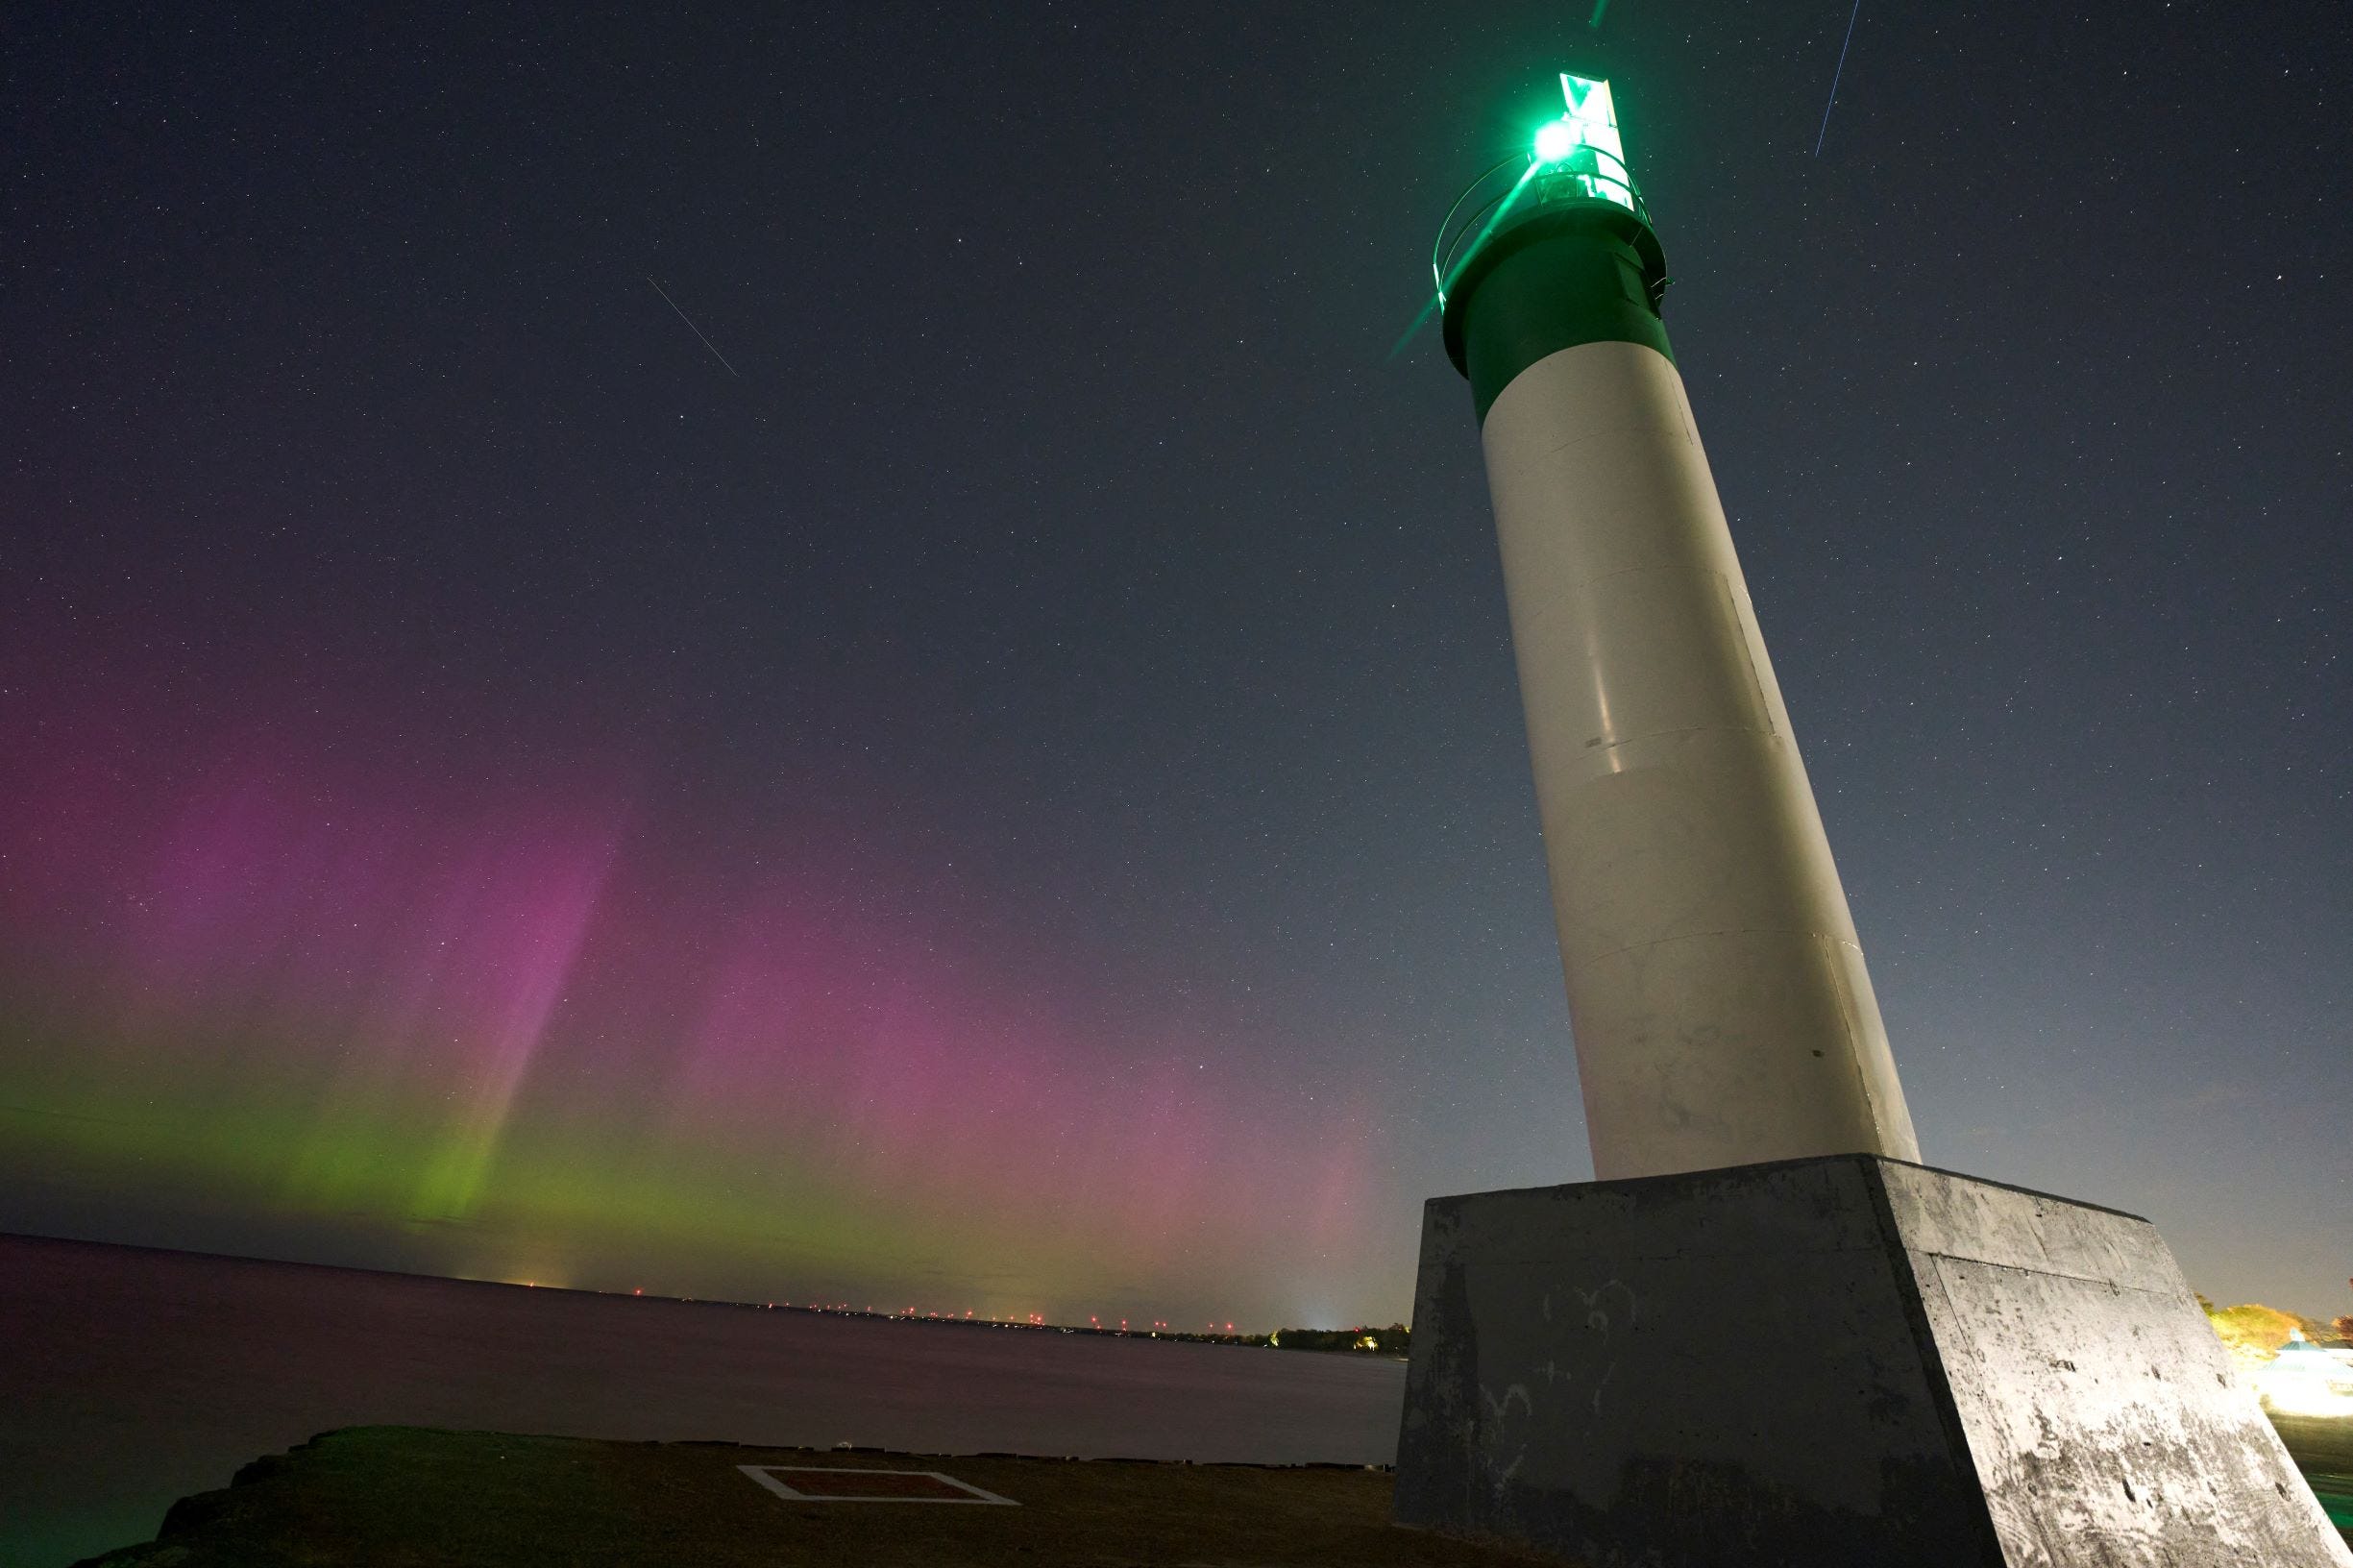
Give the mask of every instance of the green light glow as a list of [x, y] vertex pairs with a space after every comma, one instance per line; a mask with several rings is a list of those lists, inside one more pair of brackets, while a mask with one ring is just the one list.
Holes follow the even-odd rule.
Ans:
[[[1533, 151], [1534, 161], [1554, 177], [1572, 180], [1581, 195], [1636, 210], [1636, 201], [1608, 82], [1562, 73], [1560, 79], [1567, 110], [1559, 119], [1546, 123], [1536, 134]], [[1556, 174], [1552, 165], [1566, 165]]]
[[1437, 285], [1434, 303], [1436, 307], [1443, 308], [1449, 288], [1483, 244], [1509, 215], [1533, 178], [1545, 165], [1532, 162], [1520, 175], [1508, 191], [1495, 204], [1483, 228], [1469, 245], [1460, 247], [1451, 272], [1439, 272], [1434, 262], [1434, 276]]
[[1508, 154], [1471, 182], [1448, 210], [1433, 247], [1431, 261], [1434, 294], [1389, 352], [1395, 358], [1425, 322], [1445, 309], [1451, 290], [1484, 245], [1504, 226], [1532, 212], [1563, 204], [1605, 201], [1648, 220], [1628, 166], [1608, 82], [1560, 73], [1566, 110], [1559, 117], [1535, 128], [1527, 160]]

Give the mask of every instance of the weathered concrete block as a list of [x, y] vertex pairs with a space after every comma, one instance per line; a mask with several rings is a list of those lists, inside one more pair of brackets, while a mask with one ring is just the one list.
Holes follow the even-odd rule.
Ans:
[[2353, 1561], [2227, 1361], [2157, 1231], [2143, 1218], [1895, 1161], [1845, 1155], [1669, 1176], [1434, 1199], [1427, 1205], [1394, 1510], [1400, 1524], [1518, 1539], [1601, 1568], [1972, 1564], [1972, 1568], [2353, 1568]]

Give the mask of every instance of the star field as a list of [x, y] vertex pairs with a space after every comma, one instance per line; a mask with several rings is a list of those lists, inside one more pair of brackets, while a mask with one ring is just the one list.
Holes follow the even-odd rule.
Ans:
[[1470, 397], [1427, 330], [1389, 355], [1425, 302], [1428, 238], [1458, 185], [1514, 145], [1598, 40], [1675, 279], [1666, 316], [1854, 910], [1928, 1160], [2152, 1216], [2207, 1294], [2335, 1313], [2353, 1259], [2341, 1092], [2353, 1015], [2346, 552], [2353, 418], [2344, 16], [2322, 4], [2114, 13], [1862, 7], [1819, 159], [1811, 154], [1850, 8], [1615, 3], [1596, 36], [1582, 7], [710, 8], [686, 20], [556, 9], [406, 18], [63, 8], [9, 29], [0, 226], [0, 1229], [600, 1286], [1265, 1327], [1403, 1317], [1425, 1196], [1590, 1176]]

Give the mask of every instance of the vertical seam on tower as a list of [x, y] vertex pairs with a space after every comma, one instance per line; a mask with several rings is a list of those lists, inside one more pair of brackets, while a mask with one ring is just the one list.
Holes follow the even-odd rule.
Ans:
[[1840, 1016], [1846, 1038], [1844, 1055], [1873, 1133], [1875, 1156], [1886, 1154], [1886, 1128], [1860, 1056], [1862, 1042], [1854, 999], [1836, 950], [1842, 943], [1825, 933], [1814, 931], [1808, 934], [1821, 950], [1819, 957], [1828, 969], [1830, 983], [1837, 996]]
[[1749, 689], [1753, 698], [1763, 732], [1777, 737], [1780, 735], [1776, 723], [1774, 708], [1765, 692], [1751, 641], [1751, 624], [1741, 616], [1738, 599], [1734, 596], [1729, 576], [1724, 572], [1710, 569], [1709, 573], [1716, 580], [1724, 596], [1724, 606], [1740, 649], [1743, 666], [1749, 679]]

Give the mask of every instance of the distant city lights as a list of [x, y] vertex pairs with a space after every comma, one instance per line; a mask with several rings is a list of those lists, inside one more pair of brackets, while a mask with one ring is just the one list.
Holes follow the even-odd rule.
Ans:
[[[952, 1307], [926, 1309], [913, 1303], [897, 1309], [877, 1310], [871, 1303], [860, 1308], [846, 1302], [809, 1301], [797, 1307], [789, 1297], [767, 1301], [720, 1299], [707, 1304], [768, 1311], [780, 1310], [872, 1316], [888, 1321], [973, 1322], [998, 1327], [1055, 1330], [1066, 1334], [1147, 1335], [1155, 1338], [1164, 1334], [1180, 1338], [1196, 1336], [1173, 1329], [1167, 1319], [1153, 1319], [1140, 1329], [1128, 1317], [1116, 1318], [1116, 1328], [1109, 1327], [1101, 1312], [1088, 1313], [1084, 1325], [1056, 1323], [1041, 1311], [1009, 1316]], [[1239, 1330], [1236, 1322], [1211, 1319], [1198, 1336], [1259, 1339], [1269, 1345], [1281, 1345], [1279, 1334], [1259, 1335]], [[628, 1298], [693, 1304], [699, 1298], [687, 1295], [648, 1294], [647, 1288], [639, 1286], [625, 1292]], [[539, 1281], [508, 1278], [500, 1283], [539, 1289]], [[588, 1287], [558, 1284], [548, 1288], [607, 1294]], [[1379, 1348], [1368, 1335], [1357, 1348]]]

